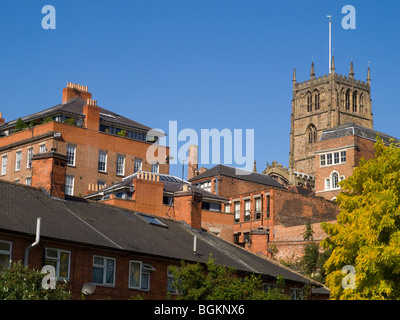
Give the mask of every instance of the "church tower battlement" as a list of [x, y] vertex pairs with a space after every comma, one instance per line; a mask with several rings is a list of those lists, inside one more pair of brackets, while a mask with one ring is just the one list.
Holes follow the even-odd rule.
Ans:
[[352, 60], [351, 62], [348, 76], [339, 75], [335, 73], [335, 64], [333, 56], [329, 74], [318, 77], [315, 76], [314, 63], [311, 64], [310, 79], [302, 82], [297, 82], [296, 75], [296, 70], [293, 71], [293, 91], [291, 121], [289, 165], [289, 184], [294, 184], [294, 172], [299, 172], [315, 176], [314, 143], [319, 139], [322, 131], [346, 123], [354, 123], [361, 126], [373, 129], [373, 121], [371, 93], [370, 87], [371, 81], [369, 65], [368, 67], [366, 82], [354, 79], [355, 74]]

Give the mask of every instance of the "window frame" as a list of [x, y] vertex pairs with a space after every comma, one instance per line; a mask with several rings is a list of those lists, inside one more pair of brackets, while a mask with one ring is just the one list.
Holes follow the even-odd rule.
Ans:
[[[70, 280], [71, 260], [71, 251], [67, 250], [54, 248], [50, 247], [46, 247], [45, 250], [45, 254], [44, 258], [45, 264], [46, 266], [46, 260], [55, 261], [56, 263], [55, 272], [56, 270], [56, 275], [57, 279], [65, 280], [68, 281]], [[67, 277], [61, 276], [60, 275], [61, 255], [61, 253], [68, 253], [68, 266]], [[53, 250], [57, 252], [57, 257], [51, 257], [46, 254], [48, 254], [48, 250]]]
[[[345, 178], [345, 176], [344, 175], [340, 175], [338, 171], [334, 170], [335, 171], [332, 171], [328, 178], [325, 178], [325, 191], [331, 191], [340, 190], [339, 182], [344, 180]], [[337, 181], [333, 179], [336, 178], [333, 176], [335, 176], [337, 177]]]
[[206, 181], [200, 182], [198, 186], [200, 186], [198, 187], [206, 191], [211, 192], [211, 180]]
[[[97, 285], [111, 287], [115, 287], [116, 269], [116, 260], [115, 258], [98, 255], [93, 255], [92, 264], [92, 282], [96, 284]], [[107, 260], [112, 260], [113, 262], [113, 272], [112, 283], [108, 283], [106, 282], [107, 270]], [[94, 268], [102, 269], [103, 271], [102, 283], [96, 282], [95, 282], [93, 278], [93, 274]], [[102, 258], [104, 263], [102, 265], [95, 263], [95, 258]]]
[[[71, 195], [71, 197], [74, 193], [74, 176], [72, 175], [66, 175], [65, 184], [65, 194], [67, 195]], [[67, 184], [67, 182], [69, 178], [72, 178], [72, 185]], [[72, 192], [71, 193], [67, 192], [67, 188], [71, 188]]]
[[350, 89], [347, 89], [345, 93], [345, 109], [346, 111], [350, 111]]
[[[158, 174], [159, 172], [159, 163], [152, 163], [151, 166], [151, 173], [155, 173]], [[154, 168], [156, 168], [155, 172], [154, 169]]]
[[333, 155], [333, 164], [335, 164], [335, 165], [340, 163], [340, 152], [334, 152]]
[[340, 162], [342, 163], [346, 163], [347, 159], [347, 150], [342, 150], [344, 151], [340, 151]]
[[326, 165], [326, 154], [321, 154], [320, 157], [320, 167], [322, 167]]
[[22, 151], [20, 150], [18, 151], [16, 151], [15, 160], [15, 170], [16, 172], [21, 170], [22, 156]]
[[315, 91], [314, 94], [315, 105], [315, 109], [316, 111], [320, 109], [320, 93], [317, 91]]
[[312, 103], [313, 99], [312, 98], [312, 94], [310, 93], [308, 94], [307, 95], [307, 112], [312, 112]]
[[[1, 175], [5, 175], [7, 174], [7, 170], [8, 156], [7, 154], [1, 156], [2, 163], [1, 164]], [[4, 160], [5, 158], [5, 162]]]
[[9, 268], [11, 267], [12, 255], [12, 242], [10, 241], [4, 240], [0, 240], [0, 243], [4, 243], [9, 245], [9, 251], [3, 250], [0, 249], [0, 255], [10, 256], [9, 257], [8, 262], [8, 266], [4, 266], [4, 267]]
[[[255, 217], [255, 220], [260, 220], [261, 218], [261, 197], [256, 197], [258, 198], [254, 198]], [[258, 204], [260, 205], [257, 205]]]
[[240, 215], [241, 205], [240, 201], [236, 201], [235, 203], [234, 201], [234, 222], [240, 222]]
[[251, 204], [250, 199], [246, 199], [245, 201], [244, 199], [244, 221], [250, 221], [251, 219]]
[[330, 176], [331, 184], [331, 188], [332, 190], [339, 189], [340, 189], [338, 184], [339, 182], [339, 176], [338, 172], [334, 171], [333, 171]]
[[[143, 291], [150, 291], [151, 280], [151, 276], [150, 272], [152, 271], [156, 271], [154, 267], [150, 264], [137, 260], [129, 260], [129, 273], [128, 284], [128, 288], [131, 289]], [[132, 268], [132, 264], [138, 264], [139, 266], [139, 281], [138, 286], [133, 286], [131, 283]], [[147, 281], [146, 282], [146, 286], [143, 285], [143, 280]]]
[[178, 290], [173, 288], [172, 287], [173, 282], [175, 281], [175, 277], [171, 271], [170, 272], [170, 267], [172, 266], [168, 266], [167, 269], [167, 293], [175, 295], [179, 294]]
[[266, 200], [266, 218], [270, 218], [271, 210], [271, 195], [269, 194], [265, 194]]
[[[75, 167], [76, 163], [76, 146], [72, 145], [67, 145], [67, 150], [66, 154], [67, 158], [67, 165]], [[70, 149], [73, 148], [73, 153], [69, 152], [69, 148]], [[68, 160], [72, 159], [72, 163], [68, 163], [71, 162]]]
[[[98, 158], [98, 172], [107, 173], [107, 152], [101, 151], [99, 151]], [[104, 159], [102, 159], [102, 156], [104, 156]], [[104, 170], [102, 169], [103, 167], [104, 164]]]
[[39, 153], [45, 153], [47, 151], [46, 146], [46, 144], [44, 143], [42, 144], [40, 144], [39, 147]]
[[33, 152], [33, 148], [31, 147], [27, 149], [27, 164], [26, 168], [32, 168], [32, 164]]
[[293, 300], [304, 300], [304, 294], [303, 289], [294, 287], [295, 288], [291, 287], [289, 293], [290, 299]]
[[320, 156], [320, 167], [325, 167], [338, 165], [345, 164], [347, 161], [347, 149], [343, 150], [336, 150], [328, 152], [321, 153], [319, 156]]
[[[121, 155], [117, 155], [116, 166], [116, 175], [119, 176], [125, 176], [125, 156]], [[121, 158], [122, 160], [122, 164], [120, 163]], [[122, 171], [120, 170], [122, 167]]]
[[[135, 157], [134, 162], [134, 173], [141, 171], [142, 171], [142, 166], [143, 162], [142, 159], [136, 159]], [[137, 164], [140, 163], [140, 168], [137, 169]]]

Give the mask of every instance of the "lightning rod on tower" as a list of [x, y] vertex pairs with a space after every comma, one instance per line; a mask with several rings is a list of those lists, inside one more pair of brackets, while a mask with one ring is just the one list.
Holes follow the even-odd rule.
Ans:
[[327, 15], [327, 16], [329, 19], [329, 73], [331, 73], [331, 64], [332, 60], [331, 43], [331, 26], [332, 22], [331, 20], [332, 16], [331, 15]]

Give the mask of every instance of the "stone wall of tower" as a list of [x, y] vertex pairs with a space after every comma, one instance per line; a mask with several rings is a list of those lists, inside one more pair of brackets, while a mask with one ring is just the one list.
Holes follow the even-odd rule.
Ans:
[[[314, 67], [313, 63], [311, 67], [310, 80], [302, 82], [297, 82], [295, 70], [293, 74], [293, 91], [290, 140], [289, 173], [298, 172], [315, 175], [315, 163], [314, 158], [315, 144], [319, 139], [322, 131], [346, 123], [352, 122], [368, 128], [373, 128], [373, 118], [370, 93], [370, 76], [368, 68], [367, 83], [354, 79], [353, 66], [351, 62], [349, 77], [336, 74], [334, 62], [333, 63], [330, 74], [315, 78]], [[290, 179], [289, 183], [293, 183], [294, 179]], [[353, 95], [357, 96], [353, 102]]]

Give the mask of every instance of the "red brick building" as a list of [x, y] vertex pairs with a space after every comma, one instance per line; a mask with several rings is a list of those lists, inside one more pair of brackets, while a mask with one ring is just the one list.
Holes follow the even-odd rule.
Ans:
[[202, 228], [228, 241], [233, 242], [233, 215], [223, 211], [224, 205], [228, 199], [216, 195], [203, 189], [197, 187], [189, 182], [170, 175], [160, 174], [155, 174], [141, 171], [123, 179], [123, 180], [101, 190], [87, 195], [84, 198], [103, 202], [136, 211], [148, 213], [157, 216], [171, 218], [178, 221], [188, 221], [195, 224], [197, 228]]
[[331, 222], [335, 221], [338, 213], [338, 208], [336, 204], [319, 197], [315, 197], [277, 188], [272, 188], [265, 190], [240, 194], [230, 198], [228, 209], [234, 214], [234, 242], [239, 245], [255, 253], [260, 253], [278, 259], [296, 259], [302, 256], [304, 245], [310, 242], [304, 240], [302, 235], [308, 222], [312, 225], [314, 233], [314, 241], [318, 242], [326, 236], [320, 227], [322, 221]]
[[63, 89], [62, 103], [42, 111], [23, 117], [19, 120], [5, 121], [0, 113], [0, 179], [17, 182], [28, 185], [32, 184], [32, 156], [49, 151], [55, 151], [67, 157], [65, 188], [68, 194], [80, 196], [87, 194], [89, 185], [94, 185], [96, 189], [102, 188], [122, 179], [122, 178], [140, 170], [168, 174], [169, 170], [168, 159], [169, 149], [159, 146], [159, 150], [165, 150], [166, 158], [164, 164], [146, 158], [147, 148], [157, 141], [157, 137], [146, 135], [151, 128], [112, 112], [97, 105], [97, 101], [92, 99], [92, 95], [85, 86], [68, 83], [67, 87]]
[[343, 180], [352, 175], [354, 170], [359, 164], [361, 158], [368, 160], [374, 158], [374, 146], [378, 134], [386, 144], [389, 144], [391, 139], [397, 143], [399, 140], [380, 132], [351, 123], [348, 123], [322, 132], [320, 140], [315, 143], [316, 186], [315, 191], [316, 195], [323, 197], [329, 200], [335, 200], [337, 196], [341, 191], [338, 183]]
[[268, 175], [255, 172], [246, 172], [223, 165], [218, 165], [189, 180], [192, 184], [216, 194], [226, 197], [228, 201], [224, 205], [224, 211], [233, 215], [233, 239], [234, 243], [252, 252], [265, 255], [271, 257], [273, 252], [276, 259], [295, 260], [302, 256], [304, 245], [309, 243], [302, 238], [307, 222], [312, 225], [314, 233], [314, 241], [320, 242], [326, 235], [321, 228], [321, 221], [334, 222], [339, 212], [337, 204], [320, 197], [316, 197], [314, 193], [309, 190], [297, 187], [289, 190]]
[[[172, 277], [168, 270], [169, 266], [178, 265], [182, 261], [205, 264], [211, 254], [217, 264], [234, 267], [240, 275], [256, 274], [261, 276], [266, 286], [274, 284], [277, 276], [285, 277], [286, 293], [295, 293], [294, 298], [302, 298], [304, 284], [310, 283], [318, 289], [321, 285], [272, 261], [253, 254], [210, 233], [197, 228], [198, 222], [195, 211], [185, 223], [164, 217], [159, 217], [97, 202], [67, 195], [63, 198], [57, 198], [39, 188], [5, 181], [0, 182], [0, 242], [1, 246], [0, 261], [2, 265], [8, 266], [10, 261], [22, 260], [31, 267], [39, 270], [45, 265], [55, 266], [57, 280], [66, 280], [74, 299], [80, 299], [82, 290], [85, 284], [95, 284], [95, 291], [86, 299], [126, 299], [140, 295], [148, 299], [164, 299], [171, 290]], [[30, 248], [35, 240], [38, 217], [41, 221], [39, 243]], [[189, 205], [185, 200], [187, 192], [183, 189], [181, 206]]]

